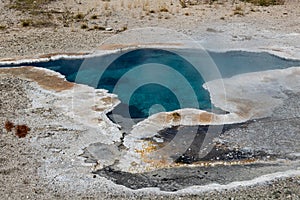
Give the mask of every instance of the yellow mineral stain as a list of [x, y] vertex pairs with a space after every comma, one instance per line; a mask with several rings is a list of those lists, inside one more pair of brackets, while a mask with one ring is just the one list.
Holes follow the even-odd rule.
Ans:
[[[145, 167], [145, 171], [150, 171], [158, 169], [166, 168], [183, 167], [211, 167], [225, 165], [223, 166], [240, 165], [250, 164], [255, 162], [259, 160], [252, 158], [240, 160], [228, 161], [213, 161], [215, 160], [209, 161], [200, 161], [189, 164], [170, 162], [170, 159], [166, 158], [167, 157], [162, 156], [159, 158], [156, 157], [158, 156], [152, 157], [151, 154], [152, 153], [158, 149], [158, 145], [157, 145], [151, 141], [147, 141], [147, 144], [143, 145], [143, 149], [139, 150], [136, 149], [135, 152], [139, 153], [141, 156], [141, 161], [150, 164]], [[141, 167], [139, 164], [138, 168]]]
[[173, 122], [177, 123], [180, 122], [181, 118], [181, 115], [177, 112], [173, 112], [168, 114], [165, 116], [165, 119], [167, 123]]

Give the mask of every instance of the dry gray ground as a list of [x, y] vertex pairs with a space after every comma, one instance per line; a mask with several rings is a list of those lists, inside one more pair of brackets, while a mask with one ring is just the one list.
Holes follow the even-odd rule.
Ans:
[[[300, 4], [299, 0], [287, 0], [285, 5], [265, 7], [255, 6], [236, 1], [236, 4], [225, 1], [211, 5], [207, 4], [192, 6], [182, 9], [178, 2], [173, 0], [168, 1], [144, 0], [138, 1], [120, 0], [112, 0], [108, 3], [104, 1], [97, 1], [95, 0], [82, 2], [73, 0], [63, 1], [54, 1], [49, 4], [42, 6], [43, 10], [50, 12], [52, 17], [50, 21], [55, 23], [55, 26], [46, 25], [37, 27], [34, 26], [22, 27], [22, 20], [26, 19], [35, 20], [44, 20], [46, 14], [32, 15], [27, 13], [31, 11], [21, 11], [8, 8], [9, 4], [9, 0], [2, 0], [0, 3], [0, 23], [4, 28], [0, 29], [0, 58], [8, 58], [22, 56], [34, 56], [47, 53], [92, 51], [102, 43], [105, 39], [114, 35], [114, 33], [125, 25], [129, 29], [148, 27], [160, 27], [169, 28], [186, 34], [200, 41], [202, 45], [218, 49], [231, 48], [245, 48], [261, 46], [273, 49], [275, 52], [282, 51], [282, 47], [297, 48], [291, 50], [296, 51], [299, 47], [298, 39], [300, 30], [299, 22], [300, 14]], [[64, 20], [59, 20], [66, 11], [68, 7], [70, 21], [68, 27], [64, 27]], [[111, 27], [114, 31], [108, 31], [94, 30], [93, 26]], [[92, 30], [80, 28], [83, 23], [88, 24]], [[84, 18], [79, 20], [75, 18], [79, 14], [83, 14]], [[167, 8], [169, 12], [160, 12], [161, 7]], [[234, 14], [237, 9], [244, 15]], [[95, 15], [98, 19], [90, 19]], [[47, 16], [45, 20], [50, 20]], [[152, 9], [154, 13], [150, 12]], [[111, 14], [106, 15], [107, 12]]]

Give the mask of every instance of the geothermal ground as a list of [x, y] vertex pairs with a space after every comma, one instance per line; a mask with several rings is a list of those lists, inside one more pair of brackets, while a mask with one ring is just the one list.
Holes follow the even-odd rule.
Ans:
[[[151, 159], [151, 152], [135, 151], [134, 141], [142, 138], [147, 143], [147, 150], [153, 149], [159, 138], [164, 142], [172, 141], [171, 134], [189, 134], [191, 127], [196, 133], [195, 141], [201, 142], [206, 130], [206, 125], [188, 127], [176, 122], [177, 116], [184, 117], [186, 113], [198, 115], [202, 114], [192, 110], [167, 113], [170, 118], [169, 126], [159, 125], [157, 133], [141, 135], [126, 134], [106, 116], [119, 102], [115, 95], [83, 85], [68, 82], [59, 74], [49, 70], [28, 67], [24, 68], [0, 69], [0, 113], [0, 152], [0, 196], [4, 199], [102, 199], [106, 198], [125, 199], [176, 199], [180, 198], [185, 199], [300, 199], [299, 143], [300, 139], [299, 106], [299, 65], [289, 69], [242, 75], [224, 79], [225, 85], [228, 89], [229, 104], [222, 104], [222, 94], [216, 90], [210, 90], [213, 103], [230, 114], [224, 119], [232, 122], [224, 126], [221, 135], [215, 138], [213, 151], [204, 158], [197, 158], [198, 147], [196, 143], [191, 144], [189, 150], [173, 164], [163, 161], [160, 165], [148, 166], [144, 156]], [[226, 2], [188, 6], [182, 9], [178, 2], [161, 2], [157, 3], [140, 1], [134, 3], [114, 1], [108, 2], [52, 1], [37, 8], [46, 12], [38, 12], [34, 6], [25, 11], [8, 1], [1, 1], [0, 55], [1, 62], [15, 62], [21, 59], [37, 59], [48, 57], [54, 54], [81, 54], [94, 52], [104, 40], [127, 29], [155, 26], [169, 28], [188, 35], [207, 49], [222, 51], [232, 50], [265, 51], [288, 58], [300, 60], [300, 1], [288, 1], [283, 5], [263, 7], [241, 2]], [[135, 130], [146, 130], [159, 115], [142, 122]], [[141, 156], [141, 166], [135, 164], [137, 156]], [[207, 87], [217, 85], [217, 81], [207, 82]], [[19, 136], [28, 132], [24, 138], [15, 135], [16, 129]], [[234, 98], [238, 93], [240, 98], [238, 102]], [[8, 121], [13, 123], [9, 131]], [[211, 123], [218, 124], [209, 117]], [[76, 102], [71, 103], [75, 96]], [[135, 39], [129, 38], [129, 43]]]

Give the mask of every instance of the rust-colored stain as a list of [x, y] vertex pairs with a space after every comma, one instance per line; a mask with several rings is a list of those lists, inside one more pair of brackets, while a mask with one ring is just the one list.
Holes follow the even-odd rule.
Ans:
[[0, 69], [0, 74], [8, 74], [22, 78], [28, 79], [36, 82], [43, 88], [49, 90], [53, 90], [59, 92], [64, 90], [68, 90], [72, 88], [73, 88], [74, 84], [65, 80], [64, 78], [60, 77], [56, 76], [58, 75], [49, 74], [43, 70], [38, 69], [33, 67], [20, 67], [16, 68], [4, 68]]
[[[184, 116], [181, 116], [181, 114], [177, 112], [170, 112], [172, 113], [167, 113], [161, 116], [158, 116], [157, 120], [161, 121], [163, 120], [167, 123], [173, 123], [171, 122], [178, 123], [179, 123]], [[211, 113], [204, 112], [198, 115], [193, 115], [192, 120], [196, 123], [200, 122], [203, 123], [207, 124], [212, 123], [213, 120], [215, 115]]]
[[94, 106], [91, 108], [95, 111], [99, 112], [103, 112], [105, 109], [106, 108]]
[[[117, 104], [115, 103], [119, 100], [115, 97], [103, 97], [105, 98], [101, 98], [100, 101], [103, 102], [104, 105], [110, 105]], [[93, 110], [98, 111], [103, 111], [107, 108], [104, 107], [101, 107], [101, 106], [96, 105], [92, 107]]]
[[14, 127], [14, 124], [11, 122], [7, 120], [5, 123], [5, 125], [4, 125], [7, 132], [11, 132]]
[[147, 154], [156, 150], [157, 150], [157, 146], [152, 143], [154, 142], [148, 141], [148, 145], [143, 145], [142, 147], [144, 148], [140, 150], [136, 149], [135, 150], [136, 153], [138, 153], [143, 157]]
[[101, 101], [105, 103], [106, 104], [110, 104], [114, 103], [117, 99], [116, 98], [108, 97], [103, 97], [105, 98], [101, 98]]
[[231, 98], [229, 99], [228, 97], [227, 101], [229, 102], [233, 102], [236, 106], [237, 104], [237, 110], [239, 110], [235, 113], [244, 118], [248, 118], [249, 115], [251, 110], [253, 109], [255, 102], [253, 102], [250, 100], [245, 99]]
[[177, 123], [180, 122], [181, 118], [181, 115], [177, 112], [173, 112], [169, 114], [166, 114], [165, 119], [167, 123], [173, 122]]
[[15, 132], [16, 136], [20, 137], [18, 138], [22, 138], [26, 137], [26, 136], [30, 130], [30, 128], [26, 125], [16, 125], [15, 128]]
[[26, 125], [13, 125], [15, 124], [7, 120], [4, 125], [5, 128], [7, 132], [11, 132], [14, 128], [15, 130], [15, 135], [20, 138], [22, 138], [26, 137], [26, 136], [30, 130], [30, 128]]
[[173, 121], [175, 122], [179, 122], [181, 119], [181, 115], [179, 113], [175, 112], [173, 114], [172, 112]]
[[143, 149], [141, 150], [139, 150], [135, 149], [135, 152], [140, 154], [141, 158], [142, 161], [146, 163], [150, 163], [151, 165], [151, 167], [147, 170], [149, 170], [154, 167], [155, 168], [164, 168], [168, 166], [169, 164], [169, 163], [166, 158], [162, 155], [161, 159], [155, 159], [151, 158], [151, 153], [157, 150], [158, 150], [158, 145], [155, 144], [151, 141], [147, 141], [147, 145], [143, 145]]
[[199, 121], [205, 123], [211, 123], [213, 120], [213, 114], [204, 112], [200, 114], [199, 117]]
[[[119, 101], [116, 97], [112, 97], [108, 96], [108, 97], [101, 98], [100, 101], [102, 101], [104, 105], [108, 105], [115, 104]], [[101, 107], [100, 105], [100, 107], [97, 105], [96, 105], [91, 108], [95, 111], [99, 111], [101, 112], [105, 110], [107, 109], [105, 107]]]
[[106, 44], [102, 45], [97, 49], [104, 50], [114, 50], [128, 48], [132, 48], [136, 47], [134, 48], [141, 46], [183, 46], [183, 44], [181, 43], [133, 43], [129, 44]]

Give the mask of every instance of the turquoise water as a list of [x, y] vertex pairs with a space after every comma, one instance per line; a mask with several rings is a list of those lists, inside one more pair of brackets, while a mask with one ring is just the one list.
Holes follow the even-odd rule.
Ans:
[[[169, 51], [157, 49], [140, 49], [128, 52], [120, 56], [107, 66], [104, 71], [96, 74], [101, 74], [97, 87], [107, 89], [111, 92], [117, 94], [123, 103], [129, 105], [129, 113], [131, 118], [144, 118], [151, 114], [163, 111], [170, 111], [186, 107], [205, 109], [210, 109], [211, 104], [208, 92], [202, 88], [204, 81], [203, 77], [191, 63], [181, 56], [175, 53]], [[90, 61], [85, 65], [89, 71]], [[102, 63], [97, 57], [95, 63]], [[86, 76], [82, 76], [84, 82]], [[154, 105], [162, 105], [160, 106], [153, 106]]]
[[[33, 66], [42, 67], [56, 71], [66, 76], [66, 79], [70, 81], [89, 85], [96, 88], [103, 88], [117, 94], [122, 103], [120, 107], [128, 109], [131, 118], [145, 118], [151, 114], [163, 111], [170, 111], [182, 108], [198, 108], [206, 110], [210, 110], [212, 106], [210, 100], [208, 92], [202, 88], [204, 82], [213, 78], [203, 77], [190, 61], [200, 59], [199, 54], [193, 52], [193, 50], [182, 50], [182, 54], [178, 54], [172, 51], [157, 49], [139, 49], [131, 51], [85, 59], [62, 59], [45, 62], [25, 63], [17, 65], [2, 65], [3, 67], [26, 66]], [[208, 52], [215, 63], [222, 77], [230, 77], [238, 74], [250, 72], [287, 68], [293, 66], [300, 66], [300, 60], [289, 60], [285, 59], [265, 53], [256, 53], [236, 51], [222, 53]], [[197, 66], [205, 70], [207, 66], [205, 62], [203, 65]]]

